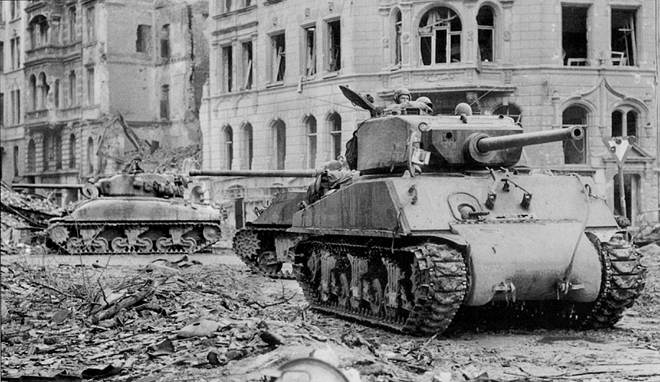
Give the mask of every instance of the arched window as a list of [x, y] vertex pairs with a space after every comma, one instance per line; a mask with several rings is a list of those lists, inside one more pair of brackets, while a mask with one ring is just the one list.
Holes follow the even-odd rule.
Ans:
[[42, 15], [38, 15], [33, 18], [29, 25], [28, 30], [29, 30], [31, 47], [33, 49], [39, 47], [44, 46], [48, 44], [48, 33], [49, 25], [46, 17]]
[[309, 115], [304, 119], [304, 123], [306, 132], [306, 163], [307, 168], [316, 168], [317, 148], [317, 123], [316, 119], [313, 115]]
[[41, 109], [45, 109], [47, 105], [47, 96], [49, 89], [49, 85], [48, 87], [46, 76], [44, 72], [39, 73], [38, 84], [37, 86], [39, 91], [39, 108]]
[[252, 169], [253, 155], [253, 129], [251, 123], [247, 123], [242, 127], [241, 150], [241, 169]]
[[36, 77], [33, 73], [30, 77], [29, 82], [30, 89], [31, 103], [32, 110], [37, 110], [38, 108], [38, 100], [37, 81]]
[[587, 158], [586, 141], [588, 136], [587, 131], [588, 110], [579, 105], [572, 105], [564, 110], [562, 117], [562, 124], [564, 128], [572, 126], [581, 126], [585, 131], [584, 139], [578, 140], [569, 140], [563, 141], [563, 148], [565, 164], [587, 164]]
[[89, 137], [87, 141], [87, 161], [88, 173], [93, 175], [94, 171], [94, 142], [92, 137]]
[[478, 35], [478, 49], [479, 59], [484, 62], [492, 62], [495, 58], [495, 18], [493, 9], [489, 6], [481, 6], [477, 15]]
[[328, 117], [328, 122], [330, 134], [332, 160], [337, 159], [342, 153], [342, 139], [341, 135], [342, 131], [342, 123], [341, 116], [336, 112], [332, 112]]
[[32, 173], [36, 172], [36, 147], [35, 143], [33, 139], [30, 139], [29, 144], [28, 142], [27, 157], [27, 172]]
[[76, 166], [76, 139], [75, 134], [70, 134], [69, 141], [69, 168], [73, 170]]
[[461, 62], [461, 34], [462, 26], [461, 21], [457, 14], [451, 9], [444, 7], [436, 7], [425, 13], [420, 22], [419, 27], [421, 60], [423, 65], [428, 65], [444, 63]]
[[514, 104], [508, 104], [504, 105], [501, 105], [494, 109], [492, 113], [494, 115], [502, 115], [511, 117], [516, 123], [522, 124], [522, 116], [520, 108]]
[[233, 155], [233, 131], [230, 125], [226, 125], [223, 129], [223, 136], [224, 140], [223, 145], [223, 152], [224, 156], [223, 161], [223, 166], [227, 169], [232, 169]]
[[273, 145], [275, 148], [276, 169], [280, 170], [285, 169], [286, 153], [286, 125], [282, 120], [278, 120], [273, 123], [272, 128]]
[[393, 42], [393, 63], [396, 65], [400, 65], [402, 60], [402, 44], [401, 40], [402, 36], [402, 18], [401, 11], [397, 8], [395, 8], [392, 13], [393, 27], [393, 34], [392, 38]]
[[611, 115], [611, 131], [613, 137], [622, 136], [638, 136], [638, 114], [636, 110], [633, 110], [627, 107], [622, 107], [624, 108], [613, 111]]

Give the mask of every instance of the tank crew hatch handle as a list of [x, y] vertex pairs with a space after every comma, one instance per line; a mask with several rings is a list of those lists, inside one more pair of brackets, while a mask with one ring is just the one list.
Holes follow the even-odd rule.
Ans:
[[503, 182], [502, 191], [506, 192], [510, 192], [512, 186], [519, 189], [524, 193], [520, 204], [524, 209], [529, 209], [533, 195], [531, 193], [511, 179], [511, 173], [508, 169], [502, 168], [501, 170], [505, 173], [499, 180], [494, 169], [488, 168], [493, 181], [487, 195], [486, 201], [484, 203], [488, 209], [493, 209], [497, 196], [496, 192], [497, 184]]

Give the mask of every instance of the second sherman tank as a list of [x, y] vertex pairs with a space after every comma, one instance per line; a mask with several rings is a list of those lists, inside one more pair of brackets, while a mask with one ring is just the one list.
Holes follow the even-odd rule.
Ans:
[[534, 322], [538, 320], [561, 327], [592, 328], [613, 326], [634, 302], [644, 286], [645, 271], [637, 251], [621, 233], [604, 199], [596, 194], [592, 179], [574, 174], [554, 174], [518, 166], [524, 146], [584, 138], [584, 131], [578, 127], [528, 133], [506, 116], [472, 116], [469, 111], [450, 116], [428, 115], [404, 106], [397, 115], [378, 115], [359, 124], [346, 156], [353, 175], [333, 192], [321, 193], [320, 198], [307, 195], [291, 216], [290, 227], [280, 231], [296, 239], [293, 245], [295, 272], [312, 309], [406, 333], [431, 334], [445, 331], [457, 317], [483, 316], [482, 312], [497, 309], [498, 315], [510, 314]]
[[221, 237], [220, 212], [210, 206], [192, 203], [183, 199], [186, 183], [183, 177], [144, 172], [135, 169], [81, 186], [86, 199], [76, 204], [69, 214], [61, 218], [51, 219], [47, 230], [50, 241], [67, 254], [148, 254], [193, 253], [201, 251], [218, 241]]

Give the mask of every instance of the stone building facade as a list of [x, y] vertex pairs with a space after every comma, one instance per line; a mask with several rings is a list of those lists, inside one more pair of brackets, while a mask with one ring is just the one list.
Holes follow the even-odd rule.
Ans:
[[[21, 74], [13, 76], [21, 88], [21, 121], [11, 126], [22, 133], [3, 134], [2, 146], [5, 151], [15, 143], [19, 150], [19, 171], [8, 176], [3, 172], [3, 180], [20, 180], [32, 183], [78, 183], [91, 176], [113, 172], [118, 169], [107, 164], [106, 155], [98, 155], [109, 142], [102, 142], [106, 125], [116, 113], [120, 113], [141, 138], [151, 141], [158, 141], [161, 147], [174, 147], [197, 143], [200, 136], [197, 114], [201, 100], [201, 88], [196, 92], [195, 87], [200, 81], [196, 76], [205, 77], [207, 69], [203, 55], [207, 44], [202, 40], [208, 4], [204, 1], [164, 0], [39, 0], [21, 2], [22, 21], [13, 33], [20, 35], [24, 54]], [[75, 197], [74, 192], [62, 198], [63, 203]], [[193, 43], [194, 38], [198, 39], [196, 49]], [[9, 6], [2, 1], [3, 9]]]
[[[654, 0], [622, 0], [615, 2], [577, 0], [569, 3], [556, 0], [375, 0], [310, 2], [302, 0], [215, 0], [210, 3], [209, 37], [210, 49], [210, 80], [200, 112], [203, 140], [203, 167], [207, 169], [294, 169], [314, 167], [341, 154], [357, 123], [369, 114], [354, 107], [341, 94], [337, 85], [347, 85], [360, 92], [372, 94], [379, 104], [391, 103], [394, 89], [407, 86], [414, 95], [431, 97], [436, 113], [451, 113], [458, 102], [469, 102], [476, 113], [511, 115], [528, 131], [557, 129], [569, 125], [584, 125], [588, 137], [582, 144], [549, 144], [525, 150], [524, 164], [566, 172], [594, 175], [600, 192], [616, 212], [620, 212], [616, 161], [603, 142], [615, 136], [636, 136], [636, 140], [625, 167], [625, 188], [629, 214], [635, 217], [648, 210], [657, 210], [659, 201], [658, 138], [658, 81], [659, 9]], [[236, 197], [257, 199], [277, 187], [300, 187], [308, 182], [300, 179], [229, 179], [209, 179], [211, 197], [221, 203]]]

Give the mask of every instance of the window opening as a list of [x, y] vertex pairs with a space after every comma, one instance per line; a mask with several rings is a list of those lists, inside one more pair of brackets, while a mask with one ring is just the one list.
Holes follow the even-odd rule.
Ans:
[[[626, 217], [632, 222], [632, 217], [636, 216], [638, 210], [637, 206], [639, 201], [639, 176], [634, 174], [624, 174], [624, 191], [626, 210]], [[620, 178], [618, 174], [613, 176], [613, 213], [617, 215], [623, 215], [621, 200], [620, 183]]]
[[494, 13], [492, 8], [488, 6], [484, 6], [480, 8], [477, 16], [478, 32], [478, 48], [479, 60], [485, 62], [490, 62], [494, 61], [495, 34]]
[[14, 146], [13, 149], [13, 168], [14, 176], [17, 177], [19, 176], [19, 164], [18, 166], [19, 160], [19, 150], [18, 146]]
[[305, 41], [305, 76], [312, 76], [316, 74], [316, 26], [311, 26], [304, 29]]
[[223, 75], [223, 87], [225, 92], [232, 92], [232, 78], [233, 62], [232, 46], [227, 46], [222, 48]]
[[562, 6], [562, 36], [563, 58], [564, 65], [569, 66], [584, 66], [588, 65], [587, 56], [588, 49], [587, 44], [587, 7], [567, 6]]
[[55, 169], [60, 170], [58, 169], [62, 169], [62, 140], [61, 133], [59, 132], [55, 132], [54, 135], [55, 135], [53, 141], [54, 141], [53, 146], [53, 154], [55, 162]]
[[340, 20], [328, 22], [328, 53], [327, 71], [333, 72], [341, 69], [341, 33]]
[[89, 137], [87, 141], [87, 163], [88, 173], [90, 174], [94, 174], [94, 145], [93, 138]]
[[637, 52], [636, 31], [636, 10], [622, 9], [612, 9], [611, 16], [611, 43], [612, 65], [631, 66], [636, 65]]
[[60, 81], [58, 78], [54, 83], [54, 92], [53, 96], [54, 100], [54, 106], [57, 108], [61, 107], [60, 106]]
[[253, 153], [253, 130], [251, 124], [247, 123], [243, 128], [243, 135], [242, 148], [241, 165], [242, 169], [252, 169]]
[[33, 139], [30, 139], [29, 144], [28, 142], [27, 163], [27, 170], [30, 174], [36, 171], [36, 147], [35, 143]]
[[243, 81], [243, 89], [251, 89], [253, 84], [253, 59], [252, 42], [246, 42], [242, 44], [243, 60], [244, 76]]
[[[0, 73], [3, 73], [4, 71], [4, 42], [2, 41], [0, 41]], [[0, 7], [1, 9], [1, 5]]]
[[448, 8], [444, 7], [438, 7], [427, 12], [422, 18], [419, 26], [421, 57], [422, 65], [430, 65], [434, 63], [443, 63], [460, 62], [461, 58], [461, 47], [460, 42], [462, 25], [460, 19], [455, 12]]
[[95, 8], [93, 7], [88, 7], [86, 10], [86, 33], [87, 41], [95, 41], [96, 38], [95, 33]]
[[280, 170], [285, 169], [286, 151], [286, 127], [283, 121], [279, 120], [273, 125], [273, 131], [275, 143], [276, 155], [276, 169]]
[[223, 160], [225, 168], [229, 170], [232, 169], [233, 159], [233, 131], [231, 126], [225, 126], [224, 131], [224, 160]]
[[39, 79], [37, 87], [38, 88], [39, 96], [39, 102], [38, 100], [39, 105], [38, 105], [40, 110], [46, 108], [47, 95], [49, 90], [45, 73], [41, 72], [39, 75]]
[[76, 32], [75, 27], [76, 29], [76, 8], [74, 7], [70, 7], [68, 13], [68, 25], [69, 37], [69, 41], [73, 41], [75, 40]]
[[169, 119], [170, 115], [169, 106], [169, 85], [163, 85], [161, 86], [160, 109], [160, 118], [165, 119]]
[[332, 152], [333, 156], [332, 159], [337, 159], [342, 153], [341, 137], [342, 129], [342, 125], [341, 117], [338, 113], [334, 113], [329, 117], [329, 121], [331, 126], [330, 132], [332, 144]]
[[29, 26], [30, 46], [32, 49], [39, 47], [44, 46], [48, 44], [48, 35], [49, 25], [46, 17], [42, 15], [38, 15], [31, 21]]
[[567, 140], [563, 141], [563, 148], [565, 164], [585, 164], [587, 156], [586, 148], [587, 118], [587, 110], [580, 106], [575, 105], [567, 108], [562, 115], [562, 127], [566, 128], [574, 126], [579, 126], [583, 128], [585, 132], [585, 135], [584, 139], [578, 140]]
[[168, 23], [161, 28], [161, 50], [161, 58], [169, 58], [170, 56], [170, 27]]
[[272, 63], [273, 63], [271, 75], [271, 79], [277, 82], [284, 80], [285, 71], [286, 67], [285, 56], [285, 43], [284, 34], [279, 34], [271, 37], [272, 55]]
[[90, 67], [91, 68], [87, 68], [87, 104], [90, 105], [94, 105], [95, 103], [95, 73], [94, 68]]
[[69, 74], [69, 106], [73, 106], [77, 105], [76, 88], [77, 87], [75, 71], [71, 71]]
[[401, 12], [397, 9], [396, 11], [394, 29], [394, 65], [400, 65], [402, 60], [402, 41], [401, 43], [402, 35], [402, 17]]
[[4, 127], [4, 93], [0, 93], [0, 127]]
[[33, 111], [38, 109], [38, 99], [37, 82], [36, 77], [34, 74], [30, 76], [29, 83], [30, 87], [31, 105], [29, 105], [29, 107], [31, 106]]
[[68, 167], [73, 170], [76, 166], [76, 139], [75, 134], [70, 134], [69, 141], [69, 163]]
[[317, 146], [317, 126], [316, 117], [309, 115], [305, 120], [307, 140], [307, 168], [316, 168]]
[[146, 53], [150, 53], [151, 49], [151, 25], [138, 25], [136, 35], [137, 33], [136, 46], [136, 52]]

